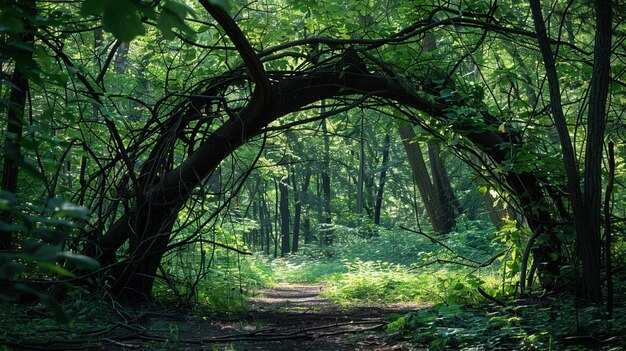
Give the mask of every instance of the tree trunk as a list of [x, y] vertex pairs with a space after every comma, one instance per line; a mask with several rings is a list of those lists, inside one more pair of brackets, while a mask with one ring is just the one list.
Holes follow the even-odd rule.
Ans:
[[[254, 250], [258, 250], [259, 248], [259, 243], [260, 231], [261, 225], [257, 228], [252, 229], [251, 234], [251, 245]], [[252, 218], [254, 219], [258, 218], [259, 208], [258, 202], [259, 202], [257, 199], [253, 198], [252, 201]]]
[[300, 203], [304, 205], [304, 210], [303, 212], [304, 216], [304, 220], [303, 227], [304, 233], [305, 243], [309, 243], [313, 242], [313, 238], [312, 233], [310, 226], [310, 211], [311, 205], [309, 192], [308, 191], [312, 174], [310, 167], [306, 166], [305, 171], [300, 198]]
[[[114, 295], [125, 301], [132, 302], [148, 301], [152, 290], [158, 267], [169, 243], [173, 226], [177, 218], [180, 207], [161, 206], [150, 204], [144, 204], [138, 208], [140, 212], [131, 217], [134, 219], [133, 227], [142, 229], [129, 237], [129, 257], [128, 261], [134, 264], [121, 265], [113, 269], [116, 278], [112, 286], [111, 290]], [[107, 262], [111, 259], [104, 258]]]
[[129, 51], [129, 43], [122, 42], [119, 46], [116, 53], [114, 63], [114, 72], [119, 73], [117, 74], [125, 73], [129, 65], [128, 55]]
[[444, 234], [449, 232], [439, 216], [439, 211], [440, 205], [433, 185], [428, 174], [426, 165], [419, 145], [415, 140], [415, 134], [412, 126], [400, 126], [399, 131], [404, 147], [406, 151], [416, 185], [419, 191], [423, 202], [434, 232]]
[[444, 233], [450, 232], [456, 224], [455, 208], [460, 213], [463, 211], [458, 200], [454, 194], [452, 188], [448, 175], [441, 158], [441, 149], [439, 144], [433, 143], [429, 143], [428, 146], [429, 158], [431, 169], [431, 173], [436, 195], [439, 201], [438, 217], [440, 218], [443, 228]]
[[323, 208], [324, 216], [322, 225], [320, 227], [320, 241], [322, 245], [331, 245], [333, 241], [332, 219], [331, 206], [331, 190], [330, 167], [330, 151], [329, 138], [327, 129], [326, 120], [322, 121], [322, 129], [324, 136], [324, 149], [323, 162], [322, 181], [323, 203]]
[[271, 226], [271, 222], [269, 219], [269, 211], [265, 194], [265, 191], [263, 191], [261, 197], [261, 201], [260, 216], [261, 224], [263, 235], [262, 240], [264, 241], [263, 246], [265, 250], [265, 254], [269, 256], [270, 252], [270, 239], [272, 230]]
[[497, 199], [492, 195], [492, 190], [489, 185], [485, 180], [481, 178], [478, 182], [478, 185], [487, 189], [483, 192], [481, 191], [486, 210], [490, 220], [494, 226], [498, 229], [502, 227], [505, 223], [507, 212], [503, 205], [501, 201], [496, 202]]
[[290, 252], [290, 214], [289, 207], [288, 180], [287, 176], [279, 181], [280, 205], [281, 231], [281, 257], [283, 257]]
[[390, 135], [386, 133], [384, 140], [382, 161], [380, 174], [378, 188], [376, 196], [376, 200], [374, 214], [374, 225], [380, 225], [381, 220], [381, 216], [382, 204], [383, 200], [384, 188], [387, 176], [387, 169], [389, 160], [390, 142]]
[[[20, 147], [20, 143], [24, 121], [24, 112], [26, 104], [26, 99], [29, 92], [29, 81], [24, 70], [28, 69], [23, 62], [15, 62], [15, 66], [10, 83], [10, 94], [6, 112], [7, 122], [4, 146], [4, 162], [2, 172], [2, 180], [1, 189], [11, 193], [16, 193], [18, 182], [19, 167], [22, 157]], [[13, 250], [13, 233], [8, 231], [0, 231], [0, 251], [9, 251]], [[34, 40], [33, 28], [29, 28], [26, 32], [21, 35], [21, 42], [25, 45], [29, 46], [28, 52], [22, 54], [32, 59], [32, 48]], [[35, 1], [31, 0], [27, 0], [20, 6], [24, 9], [27, 16], [35, 15]], [[0, 212], [0, 219], [10, 223], [13, 219], [10, 214], [4, 212]], [[24, 22], [29, 26], [30, 19], [25, 17]]]
[[585, 168], [585, 176], [591, 177], [585, 181], [585, 190], [584, 199], [580, 186], [580, 178], [566, 120], [562, 108], [560, 87], [552, 50], [545, 26], [539, 0], [529, 0], [539, 45], [544, 62], [549, 86], [551, 109], [561, 144], [567, 177], [569, 194], [577, 237], [577, 252], [582, 264], [582, 277], [580, 278], [578, 292], [581, 299], [596, 302], [601, 302], [600, 265], [600, 206], [601, 189], [599, 185], [606, 100], [606, 93], [608, 89], [608, 75], [611, 39], [611, 1], [603, 0], [596, 1], [596, 14], [597, 24], [595, 48], [595, 57], [591, 85], [587, 145], [587, 152]]
[[[282, 194], [279, 189], [278, 181], [274, 180], [275, 191], [274, 212], [274, 227], [275, 229], [273, 239], [274, 246], [274, 250], [273, 254], [274, 258], [278, 257], [279, 229], [278, 231], [279, 225], [280, 208], [279, 210], [280, 202], [280, 198]], [[280, 234], [282, 239], [282, 231]]]
[[365, 166], [365, 143], [363, 131], [363, 121], [365, 117], [361, 116], [361, 122], [359, 146], [359, 165], [357, 181], [357, 194], [356, 203], [357, 225], [359, 228], [362, 224], [362, 220], [364, 203], [364, 188]]
[[[453, 193], [449, 179], [440, 156], [440, 146], [437, 144], [428, 144], [429, 159], [431, 167], [431, 171], [434, 200], [435, 200], [437, 222], [441, 233], [449, 233], [455, 226], [454, 206], [460, 211], [460, 205]], [[437, 48], [437, 44], [434, 32], [430, 31], [425, 33], [420, 45], [428, 52], [434, 52]]]
[[296, 253], [299, 248], [300, 232], [300, 228], [302, 209], [302, 203], [300, 197], [300, 190], [298, 189], [297, 174], [295, 171], [295, 167], [293, 167], [290, 177], [293, 191], [294, 205], [294, 214], [293, 235], [291, 252]]
[[581, 260], [583, 269], [580, 289], [581, 297], [599, 303], [602, 299], [600, 275], [601, 263], [601, 223], [602, 187], [602, 159], [606, 118], [606, 105], [609, 88], [612, 28], [612, 0], [595, 0], [596, 28], [593, 71], [590, 86], [585, 161], [583, 205], [588, 214], [587, 221], [588, 230], [577, 234], [577, 247]]

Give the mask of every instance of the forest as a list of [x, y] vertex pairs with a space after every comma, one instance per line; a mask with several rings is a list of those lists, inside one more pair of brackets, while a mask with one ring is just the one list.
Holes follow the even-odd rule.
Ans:
[[2, 0], [0, 8], [0, 350], [626, 350], [626, 56], [626, 3], [602, 0]]

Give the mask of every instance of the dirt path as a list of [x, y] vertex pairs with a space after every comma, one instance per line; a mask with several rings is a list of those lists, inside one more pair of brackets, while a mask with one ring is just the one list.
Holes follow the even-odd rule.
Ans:
[[[230, 335], [230, 342], [214, 343], [215, 350], [262, 350], [283, 351], [334, 350], [411, 350], [410, 346], [398, 341], [390, 341], [384, 330], [386, 323], [385, 317], [392, 313], [400, 314], [410, 310], [412, 306], [370, 306], [345, 309], [334, 305], [319, 295], [323, 288], [321, 285], [281, 284], [271, 289], [267, 290], [253, 302], [252, 312], [243, 316], [235, 322], [212, 321], [204, 331], [221, 329], [221, 339], [226, 334]], [[196, 333], [203, 329], [199, 324]]]
[[321, 297], [323, 287], [319, 285], [281, 284], [271, 289], [267, 289], [254, 300], [249, 313], [219, 318], [174, 311], [170, 313], [156, 312], [142, 312], [130, 322], [118, 322], [90, 331], [75, 333], [71, 330], [61, 330], [56, 334], [48, 334], [44, 339], [8, 344], [14, 350], [183, 350], [237, 351], [254, 350], [283, 351], [321, 351], [374, 350], [384, 351], [413, 349], [401, 340], [393, 340], [385, 331], [386, 319], [391, 313], [402, 314], [419, 306], [365, 306], [349, 308], [342, 308]]

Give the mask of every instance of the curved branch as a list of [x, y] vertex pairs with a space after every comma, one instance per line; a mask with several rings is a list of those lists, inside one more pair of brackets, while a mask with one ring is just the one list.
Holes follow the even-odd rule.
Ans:
[[166, 250], [169, 251], [179, 247], [195, 243], [204, 243], [224, 248], [225, 249], [236, 252], [243, 255], [252, 255], [252, 252], [244, 251], [234, 247], [216, 241], [203, 239], [196, 239], [189, 241], [179, 242], [169, 245]]
[[255, 89], [255, 94], [259, 94], [261, 102], [265, 102], [270, 95], [271, 85], [262, 64], [254, 50], [237, 24], [222, 7], [214, 5], [209, 0], [199, 0], [200, 3], [219, 24], [224, 30], [239, 52], [253, 80], [256, 84]]

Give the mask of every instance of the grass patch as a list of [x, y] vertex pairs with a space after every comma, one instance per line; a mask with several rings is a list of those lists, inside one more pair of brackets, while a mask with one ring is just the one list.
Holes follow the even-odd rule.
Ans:
[[297, 256], [277, 259], [272, 262], [272, 268], [274, 275], [272, 280], [276, 282], [301, 283], [316, 283], [326, 281], [333, 276], [347, 272], [347, 268], [343, 266], [340, 260], [334, 259], [327, 261], [312, 260], [302, 259]]
[[[357, 232], [348, 228], [337, 227], [335, 231], [336, 241], [332, 247], [321, 247], [317, 245], [303, 245], [300, 253], [271, 261], [273, 281], [296, 283], [313, 283], [324, 282], [327, 287], [324, 291], [324, 296], [340, 304], [379, 303], [445, 303], [449, 304], [464, 303], [473, 303], [483, 299], [477, 291], [477, 286], [492, 294], [497, 294], [501, 280], [497, 273], [499, 267], [489, 267], [479, 270], [453, 264], [445, 265], [434, 263], [437, 259], [464, 261], [450, 251], [422, 236], [402, 230], [390, 230], [380, 229], [378, 236], [366, 238], [359, 236]], [[463, 227], [463, 231], [453, 232], [441, 240], [461, 256], [480, 262], [487, 260], [496, 252], [502, 249], [503, 245], [484, 239], [494, 229], [485, 223], [470, 222]]]
[[481, 287], [485, 290], [493, 292], [498, 288], [498, 280], [493, 276], [488, 275], [482, 278], [468, 270], [454, 270], [426, 268], [419, 270], [414, 270], [404, 265], [378, 261], [365, 261], [356, 260], [343, 262], [348, 272], [330, 276], [328, 282], [329, 288], [325, 290], [324, 296], [341, 304], [359, 303], [361, 302], [392, 303], [407, 302], [424, 304], [441, 302], [447, 304], [479, 302], [482, 298], [477, 291], [477, 287]]

